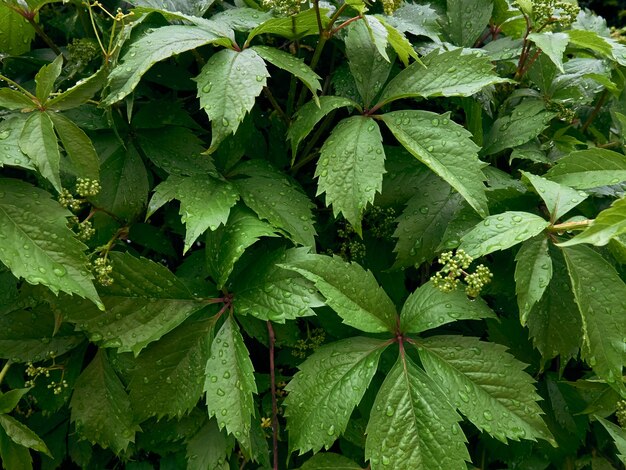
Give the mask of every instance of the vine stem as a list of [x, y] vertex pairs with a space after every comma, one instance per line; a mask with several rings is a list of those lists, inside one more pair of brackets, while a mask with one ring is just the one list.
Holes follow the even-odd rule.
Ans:
[[35, 20], [34, 16], [26, 15], [27, 16], [22, 15], [26, 19], [36, 32], [50, 48], [54, 53], [58, 55], [62, 55], [62, 51], [60, 49], [45, 32]]
[[270, 371], [270, 379], [272, 403], [272, 417], [273, 439], [273, 469], [278, 470], [278, 410], [276, 394], [275, 375], [275, 334], [270, 321], [268, 319], [267, 324], [269, 339], [269, 349]]
[[586, 132], [589, 127], [593, 121], [599, 113], [608, 95], [608, 92], [605, 88], [601, 94], [592, 112], [581, 128], [581, 132]]
[[10, 360], [8, 360], [0, 371], [0, 384], [1, 384], [9, 369], [11, 365], [12, 364]]

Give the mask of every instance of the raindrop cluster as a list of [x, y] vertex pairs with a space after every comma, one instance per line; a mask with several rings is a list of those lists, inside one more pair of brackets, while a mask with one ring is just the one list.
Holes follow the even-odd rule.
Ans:
[[479, 295], [483, 287], [491, 281], [493, 275], [487, 267], [482, 264], [478, 265], [473, 273], [466, 272], [474, 259], [463, 250], [459, 249], [454, 253], [450, 251], [442, 253], [438, 261], [443, 267], [431, 278], [435, 286], [443, 292], [450, 292], [456, 290], [462, 278], [465, 284], [465, 291], [468, 296], [474, 298]]

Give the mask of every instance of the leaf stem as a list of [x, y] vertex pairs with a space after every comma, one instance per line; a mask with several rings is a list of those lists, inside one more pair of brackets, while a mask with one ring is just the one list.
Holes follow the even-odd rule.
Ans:
[[608, 90], [604, 89], [599, 98], [593, 110], [590, 115], [581, 128], [581, 132], [586, 132], [589, 127], [593, 121], [599, 113], [608, 95]]
[[582, 230], [586, 228], [592, 224], [594, 220], [592, 219], [586, 219], [584, 220], [567, 222], [559, 224], [552, 225], [547, 228], [548, 232], [553, 233], [559, 233], [567, 231], [576, 230]]
[[289, 117], [281, 107], [273, 95], [269, 88], [266, 86], [262, 88], [265, 96], [270, 102], [275, 110], [279, 115], [282, 120], [288, 125], [290, 121]]
[[54, 42], [45, 32], [37, 22], [35, 21], [34, 16], [28, 15], [22, 15], [26, 19], [36, 32], [43, 40], [54, 53], [58, 55], [62, 55], [62, 52], [58, 46]]
[[275, 374], [275, 334], [271, 323], [268, 319], [267, 324], [269, 339], [269, 349], [270, 371], [271, 399], [272, 397], [272, 417], [273, 439], [273, 469], [278, 470], [279, 466], [278, 455], [278, 410], [276, 393]]
[[9, 369], [12, 363], [10, 360], [7, 360], [7, 361], [0, 372], [0, 384], [1, 384]]

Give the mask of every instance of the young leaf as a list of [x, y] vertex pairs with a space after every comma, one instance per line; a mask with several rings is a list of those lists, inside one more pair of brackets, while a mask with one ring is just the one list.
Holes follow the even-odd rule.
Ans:
[[480, 215], [486, 216], [488, 212], [487, 201], [485, 194], [485, 188], [482, 182], [485, 178], [481, 170], [483, 164], [477, 157], [478, 148], [471, 139], [471, 133], [449, 119], [449, 113], [441, 115], [425, 111], [398, 111], [382, 115], [381, 118], [399, 141], [409, 152], [457, 190]]
[[345, 430], [354, 407], [360, 402], [377, 369], [379, 358], [387, 345], [384, 341], [372, 338], [354, 337], [326, 345], [319, 348], [299, 366], [300, 370], [289, 383], [286, 388], [289, 392], [285, 402], [289, 436], [289, 448], [302, 454], [310, 450], [315, 453], [323, 447], [328, 449]]
[[84, 253], [86, 247], [74, 237], [73, 233], [67, 226], [67, 218], [72, 214], [50, 198], [50, 194], [25, 182], [12, 179], [0, 179], [0, 225], [3, 229], [0, 233], [0, 261], [6, 265], [17, 278], [24, 278], [31, 284], [44, 284], [56, 294], [60, 291], [85, 297], [99, 306], [102, 304], [92, 282], [93, 276], [86, 271], [88, 260]]
[[556, 165], [549, 170], [544, 176], [552, 181], [578, 189], [586, 189], [600, 186], [616, 184], [626, 180], [626, 156], [610, 150], [596, 148], [574, 152], [558, 160]]
[[528, 40], [532, 41], [551, 60], [561, 73], [565, 73], [563, 65], [563, 56], [569, 42], [569, 36], [565, 33], [559, 32], [555, 33], [548, 31], [549, 32], [535, 33], [528, 34]]
[[581, 191], [577, 191], [571, 188], [530, 173], [522, 171], [522, 175], [527, 179], [545, 203], [550, 214], [552, 222], [556, 221], [587, 198], [587, 194]]
[[45, 454], [50, 457], [53, 457], [45, 443], [39, 436], [24, 424], [10, 416], [6, 414], [0, 414], [0, 427], [2, 427], [7, 436], [14, 442], [22, 446]]
[[535, 303], [541, 299], [552, 278], [552, 261], [548, 249], [548, 239], [544, 236], [538, 236], [527, 240], [523, 243], [515, 258], [517, 262], [515, 272], [516, 292], [521, 324], [525, 325], [531, 310]]
[[217, 470], [230, 470], [227, 459], [232, 450], [233, 444], [232, 439], [226, 436], [218, 427], [215, 419], [211, 419], [206, 422], [194, 436], [187, 441], [186, 455], [188, 460], [187, 463], [187, 470], [204, 470], [208, 469]]
[[158, 339], [178, 326], [189, 316], [207, 305], [207, 301], [195, 298], [186, 286], [164, 266], [144, 258], [136, 258], [127, 253], [109, 252], [113, 267], [112, 277], [114, 281], [112, 285], [103, 290], [103, 298], [106, 308], [106, 312], [99, 312], [79, 302], [72, 302], [64, 312], [66, 320], [76, 323], [78, 329], [88, 332], [92, 342], [100, 342], [103, 347], [118, 348], [118, 352], [132, 351], [136, 355], [151, 342]]
[[130, 402], [123, 385], [110, 364], [106, 354], [103, 350], [99, 350], [91, 362], [81, 374], [76, 382], [70, 404], [71, 414], [71, 421], [75, 423], [79, 437], [97, 443], [104, 448], [109, 448], [114, 452], [118, 454], [126, 449], [130, 443], [134, 441], [136, 432], [142, 429], [133, 422], [133, 415]]
[[253, 366], [250, 360], [249, 353], [244, 343], [238, 325], [229, 314], [216, 335], [211, 347], [211, 355], [206, 363], [204, 387], [209, 416], [217, 419], [220, 430], [224, 428], [237, 439], [244, 448], [251, 449], [251, 421], [254, 411], [253, 394], [258, 393], [253, 373]]
[[384, 468], [402, 468], [444, 470], [464, 470], [470, 458], [465, 445], [466, 439], [458, 423], [461, 419], [437, 384], [421, 370], [417, 368], [408, 356], [404, 353], [398, 359], [385, 379], [375, 399], [366, 431], [365, 458], [370, 461], [372, 470], [378, 470]]
[[238, 201], [239, 195], [232, 184], [207, 175], [196, 175], [188, 177], [182, 177], [175, 175], [170, 175], [167, 180], [161, 183], [156, 187], [155, 192], [148, 206], [147, 217], [149, 217], [157, 210], [172, 199], [180, 200], [180, 213], [182, 222], [187, 226], [183, 254], [189, 249], [200, 235], [208, 229], [214, 230], [220, 225], [226, 223], [232, 206]]
[[40, 103], [45, 103], [54, 89], [54, 84], [61, 72], [63, 63], [63, 56], [59, 54], [54, 61], [49, 64], [43, 66], [35, 76], [36, 90], [36, 96]]
[[286, 251], [279, 249], [264, 253], [250, 264], [239, 276], [232, 281], [232, 290], [235, 294], [234, 304], [238, 314], [249, 314], [259, 319], [279, 323], [305, 316], [315, 315], [312, 308], [324, 306], [324, 302], [318, 295], [310, 293], [313, 289], [311, 283], [294, 272], [279, 267], [279, 265], [288, 264], [308, 259], [308, 248], [294, 248]]
[[409, 64], [409, 56], [418, 61], [419, 61], [418, 55], [413, 46], [405, 36], [404, 34], [390, 24], [381, 16], [377, 16], [378, 21], [384, 26], [387, 31], [387, 40], [389, 44], [393, 49], [406, 68]]
[[0, 154], [0, 168], [5, 165], [10, 166], [15, 166], [31, 170], [35, 170], [33, 163], [21, 150], [19, 144], [20, 136], [26, 120], [26, 117], [22, 115], [14, 115], [0, 121], [0, 139], [3, 151]]
[[46, 108], [52, 110], [61, 111], [75, 108], [85, 103], [95, 95], [103, 86], [107, 78], [108, 68], [104, 66], [91, 76], [79, 81], [72, 87], [50, 99], [46, 103]]
[[322, 147], [315, 174], [318, 179], [318, 195], [326, 192], [326, 205], [333, 205], [333, 212], [336, 217], [341, 212], [357, 232], [361, 234], [361, 220], [366, 205], [373, 202], [375, 194], [381, 191], [385, 157], [380, 130], [373, 118], [361, 116], [353, 116], [338, 123]]
[[494, 343], [480, 341], [476, 338], [456, 336], [436, 336], [421, 340], [418, 344], [419, 356], [426, 371], [433, 379], [438, 380], [446, 395], [454, 404], [479, 430], [487, 432], [497, 439], [506, 442], [507, 438], [512, 440], [541, 438], [553, 442], [550, 432], [541, 418], [542, 411], [537, 402], [540, 398], [535, 391], [532, 377], [522, 370], [527, 366], [505, 351], [505, 347]]
[[59, 113], [53, 113], [47, 112], [52, 122], [55, 130], [58, 135], [69, 158], [71, 165], [73, 171], [77, 177], [88, 178], [94, 180], [99, 180], [99, 158], [90, 139], [79, 127], [66, 117]]
[[619, 453], [618, 457], [622, 463], [626, 465], [626, 431], [621, 427], [617, 426], [611, 422], [608, 421], [599, 416], [594, 417], [601, 423], [612, 438]]
[[212, 138], [210, 151], [215, 150], [221, 141], [230, 134], [234, 134], [247, 113], [251, 110], [254, 105], [256, 97], [260, 94], [269, 76], [265, 63], [258, 53], [251, 49], [246, 49], [240, 52], [229, 49], [223, 49], [210, 57], [196, 79], [198, 86], [198, 96], [200, 100], [200, 105], [206, 112], [212, 124]]
[[369, 333], [392, 332], [396, 330], [396, 311], [393, 302], [379, 285], [372, 273], [363, 269], [358, 263], [349, 263], [336, 256], [332, 258], [324, 255], [310, 255], [304, 259], [293, 260], [288, 264], [282, 264], [281, 267], [293, 270], [312, 281], [326, 300], [326, 304], [335, 310], [345, 323], [353, 327]]
[[449, 292], [443, 292], [434, 286], [431, 281], [417, 288], [407, 299], [401, 311], [400, 320], [400, 329], [406, 333], [420, 333], [455, 321], [488, 318], [497, 318], [494, 313], [481, 298], [470, 300], [464, 292], [460, 290]]
[[[290, 40], [294, 40], [311, 35], [316, 35], [319, 33], [318, 24], [318, 13], [316, 9], [310, 8], [291, 16], [271, 18], [256, 27], [250, 32], [246, 41], [246, 45], [251, 43], [252, 39], [258, 35], [263, 34], [271, 34], [280, 36]], [[324, 28], [330, 21], [327, 15], [328, 9], [319, 8], [319, 18]]]
[[383, 91], [376, 108], [398, 99], [416, 97], [421, 97], [425, 98], [443, 96], [471, 96], [487, 86], [492, 84], [508, 82], [509, 80], [497, 76], [493, 71], [493, 66], [487, 57], [474, 54], [462, 55], [462, 49], [439, 53], [435, 51], [421, 58], [422, 63], [416, 62], [409, 66], [390, 81]]
[[470, 256], [477, 258], [496, 251], [507, 249], [542, 232], [550, 223], [544, 219], [528, 212], [508, 211], [500, 214], [489, 216], [462, 237], [459, 249], [463, 249]]
[[47, 113], [36, 111], [31, 113], [29, 117], [26, 121], [22, 130], [19, 143], [21, 151], [27, 155], [44, 177], [51, 182], [55, 189], [59, 192], [62, 190], [59, 173], [60, 157], [57, 141], [52, 122]]
[[572, 239], [559, 244], [559, 246], [571, 246], [583, 243], [589, 243], [598, 246], [604, 246], [612, 239], [626, 232], [626, 196], [613, 202], [610, 207], [599, 213], [591, 225], [585, 230], [577, 235]]
[[626, 285], [614, 268], [596, 252], [585, 246], [563, 247], [563, 251], [572, 284], [573, 293], [581, 314], [583, 338], [581, 352], [582, 357], [601, 378], [623, 390], [622, 371], [626, 358], [626, 352], [624, 348], [624, 338], [626, 338], [626, 320], [622, 314], [626, 295]]
[[466, 47], [472, 47], [480, 37], [483, 32], [488, 25], [491, 18], [494, 4], [492, 0], [447, 0], [447, 7], [446, 11], [448, 22], [445, 28], [450, 41], [456, 45]]
[[127, 51], [121, 59], [121, 63], [109, 74], [109, 93], [102, 102], [105, 107], [123, 99], [134, 90], [143, 75], [156, 63], [171, 56], [208, 44], [230, 45], [230, 40], [219, 36], [203, 28], [186, 25], [170, 25], [152, 30], [130, 45]]

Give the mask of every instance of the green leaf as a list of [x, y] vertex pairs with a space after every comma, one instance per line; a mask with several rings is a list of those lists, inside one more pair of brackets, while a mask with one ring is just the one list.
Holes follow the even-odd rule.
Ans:
[[0, 414], [6, 413], [10, 413], [17, 405], [23, 396], [30, 391], [30, 388], [23, 388], [19, 389], [15, 389], [11, 390], [5, 393], [0, 393]]
[[399, 31], [403, 33], [407, 32], [416, 36], [424, 36], [429, 38], [434, 42], [440, 42], [441, 27], [439, 15], [436, 10], [429, 5], [424, 5], [409, 3], [405, 3], [393, 12], [393, 17], [386, 17], [385, 20], [387, 21]]
[[[0, 456], [2, 465], [5, 470], [32, 470], [32, 459], [28, 448], [22, 446], [17, 444], [9, 437], [0, 425]], [[0, 9], [3, 7], [0, 4]]]
[[435, 257], [437, 249], [445, 233], [447, 227], [461, 206], [462, 199], [458, 193], [453, 190], [451, 186], [433, 173], [429, 173], [419, 186], [419, 190], [407, 203], [406, 207], [398, 218], [398, 225], [393, 235], [398, 240], [394, 250], [397, 254], [394, 267], [405, 267], [418, 265]]
[[304, 463], [298, 470], [362, 470], [362, 467], [348, 458], [336, 453], [328, 452], [321, 452], [316, 454]]
[[526, 240], [522, 245], [516, 256], [516, 265], [515, 274], [516, 292], [521, 324], [525, 325], [531, 310], [535, 304], [541, 299], [552, 278], [552, 261], [548, 249], [548, 239], [544, 236], [539, 236]]
[[582, 318], [582, 340], [581, 356], [601, 378], [623, 390], [622, 369], [626, 361], [626, 351], [624, 347], [624, 338], [626, 338], [626, 320], [622, 314], [626, 295], [626, 285], [614, 268], [596, 252], [585, 246], [575, 246], [562, 249], [564, 255], [572, 284], [572, 290]]
[[152, 30], [130, 45], [121, 59], [121, 63], [110, 73], [108, 82], [109, 92], [101, 104], [105, 107], [123, 99], [134, 90], [143, 75], [156, 63], [177, 54], [208, 44], [230, 45], [230, 40], [213, 33], [203, 28], [186, 25], [170, 25]]
[[31, 284], [44, 284], [56, 294], [60, 291], [84, 297], [101, 306], [101, 302], [91, 281], [93, 277], [87, 271], [88, 260], [84, 253], [86, 247], [74, 237], [73, 233], [67, 226], [67, 220], [72, 214], [50, 198], [50, 194], [25, 182], [11, 179], [0, 179], [0, 226], [2, 226], [0, 250], [0, 261], [6, 265], [17, 278], [24, 278]]
[[278, 267], [282, 265], [288, 265], [308, 258], [308, 248], [294, 248], [286, 251], [280, 249], [263, 253], [256, 259], [236, 278], [232, 282], [232, 290], [235, 294], [234, 304], [238, 314], [249, 314], [259, 319], [279, 323], [305, 316], [311, 316], [315, 314], [312, 308], [324, 306], [323, 300], [317, 295], [311, 291], [315, 292], [311, 283], [292, 271]]
[[545, 203], [550, 214], [552, 221], [556, 221], [587, 198], [587, 194], [581, 191], [577, 191], [567, 186], [556, 183], [539, 176], [537, 176], [527, 172], [521, 171], [522, 175], [528, 180], [535, 190]]
[[205, 245], [207, 266], [210, 275], [216, 282], [217, 287], [221, 289], [226, 283], [233, 269], [236, 262], [243, 254], [246, 249], [262, 237], [276, 237], [277, 233], [269, 223], [261, 220], [250, 210], [237, 204], [231, 210], [226, 224], [206, 233]]
[[387, 31], [387, 39], [388, 43], [394, 50], [406, 68], [409, 64], [409, 56], [418, 61], [419, 61], [418, 55], [413, 46], [408, 40], [403, 33], [391, 25], [381, 16], [377, 16], [378, 21], [384, 26]]
[[21, 92], [10, 88], [0, 88], [0, 108], [6, 108], [12, 110], [27, 110], [32, 111], [35, 107], [35, 103], [27, 96]]
[[326, 299], [326, 304], [335, 310], [345, 323], [353, 327], [369, 333], [388, 332], [395, 332], [397, 314], [393, 302], [379, 285], [371, 271], [365, 269], [356, 263], [345, 262], [341, 258], [322, 255], [310, 255], [304, 259], [293, 260], [288, 264], [281, 264], [284, 268], [294, 270], [314, 283], [316, 287]]
[[576, 151], [560, 159], [544, 176], [552, 181], [578, 189], [586, 189], [600, 186], [616, 184], [626, 180], [626, 156], [606, 149], [594, 148], [586, 150]]
[[265, 63], [259, 54], [250, 48], [239, 52], [229, 49], [223, 49], [210, 57], [196, 79], [201, 108], [205, 110], [211, 122], [212, 138], [210, 151], [215, 150], [220, 143], [230, 134], [234, 134], [247, 113], [253, 108], [256, 98], [261, 92], [266, 83], [269, 76]]
[[378, 94], [386, 82], [392, 67], [392, 63], [378, 52], [377, 46], [373, 40], [368, 26], [362, 21], [358, 21], [348, 26], [345, 41], [345, 51], [351, 73], [355, 80], [357, 89], [363, 100], [364, 107], [369, 108], [373, 100]]
[[315, 453], [323, 447], [330, 448], [334, 441], [345, 431], [354, 408], [361, 400], [377, 369], [379, 359], [387, 344], [383, 340], [361, 337], [354, 337], [320, 347], [299, 366], [300, 370], [289, 383], [286, 388], [289, 392], [285, 401], [289, 435], [289, 449], [299, 451], [300, 455], [310, 450]]
[[485, 178], [481, 170], [483, 164], [477, 157], [478, 148], [471, 139], [471, 133], [449, 119], [450, 113], [440, 115], [425, 111], [398, 111], [384, 114], [381, 118], [401, 144], [414, 156], [459, 192], [480, 215], [486, 216], [488, 212], [487, 201], [483, 182]]
[[445, 29], [448, 36], [451, 42], [458, 46], [473, 47], [489, 23], [493, 9], [493, 0], [447, 0], [447, 6], [446, 11], [448, 22]]
[[512, 109], [511, 113], [500, 117], [494, 122], [489, 133], [485, 138], [484, 148], [481, 153], [484, 155], [491, 155], [506, 149], [522, 145], [537, 137], [545, 128], [556, 113], [546, 111], [543, 101], [527, 100]]
[[114, 452], [118, 454], [126, 449], [130, 443], [134, 441], [136, 432], [142, 429], [133, 422], [133, 415], [130, 402], [123, 385], [111, 366], [105, 352], [100, 350], [81, 374], [75, 384], [70, 406], [71, 412], [71, 420], [75, 425], [79, 437], [97, 443], [104, 448], [109, 448]]
[[72, 169], [77, 177], [99, 180], [99, 158], [90, 139], [79, 127], [66, 117], [59, 113], [47, 112], [52, 121], [54, 128], [60, 139], [71, 163]]
[[230, 470], [227, 459], [231, 452], [233, 445], [231, 441], [218, 427], [215, 418], [207, 421], [203, 427], [191, 438], [187, 442], [186, 455], [187, 459], [187, 470]]
[[420, 59], [423, 63], [415, 62], [393, 78], [384, 89], [377, 105], [378, 107], [398, 99], [414, 97], [465, 96], [470, 96], [478, 92], [486, 86], [510, 81], [499, 77], [493, 72], [493, 66], [488, 57], [475, 54], [462, 55], [462, 49], [445, 52], [434, 51]]
[[7, 436], [17, 444], [45, 454], [51, 458], [52, 456], [44, 441], [28, 427], [19, 421], [5, 414], [0, 414], [0, 424]]
[[537, 33], [532, 33], [528, 35], [528, 39], [533, 42], [542, 52], [548, 56], [561, 73], [565, 73], [563, 65], [563, 56], [570, 39], [567, 33], [559, 32], [555, 33], [550, 31], [549, 32]]
[[366, 431], [365, 458], [370, 461], [372, 470], [378, 470], [384, 468], [404, 468], [438, 470], [465, 470], [470, 457], [465, 446], [466, 439], [458, 423], [461, 419], [436, 383], [421, 370], [417, 368], [406, 354], [401, 354], [385, 379], [375, 399]]
[[132, 351], [136, 355], [149, 343], [158, 339], [178, 326], [189, 316], [207, 305], [207, 301], [195, 298], [185, 285], [164, 266], [144, 258], [136, 258], [127, 253], [109, 252], [113, 267], [112, 277], [114, 281], [110, 287], [102, 290], [103, 300], [106, 307], [106, 312], [99, 312], [83, 303], [73, 302], [64, 311], [65, 319], [76, 324], [77, 329], [88, 332], [92, 342], [100, 342], [103, 347], [118, 348], [118, 352]]
[[56, 57], [54, 61], [49, 64], [43, 66], [35, 76], [36, 90], [36, 96], [40, 103], [45, 103], [50, 95], [54, 90], [54, 84], [61, 72], [63, 63], [63, 57], [61, 54]]
[[163, 1], [159, 0], [133, 0], [131, 3], [136, 6], [143, 7], [152, 7], [156, 9], [160, 9], [176, 13], [180, 13], [202, 17], [207, 10], [214, 2], [214, 0], [167, 0]]
[[[280, 36], [290, 40], [294, 40], [311, 35], [315, 35], [319, 34], [316, 9], [310, 8], [292, 16], [272, 18], [255, 27], [249, 34], [245, 44], [250, 44], [253, 38], [261, 34], [271, 34]], [[329, 19], [326, 15], [328, 10], [320, 7], [319, 13], [323, 28], [329, 23]]]
[[593, 31], [588, 31], [577, 29], [567, 30], [566, 32], [569, 37], [569, 41], [572, 45], [591, 50], [600, 54], [602, 57], [613, 58], [613, 49], [610, 42]]
[[0, 154], [0, 168], [3, 166], [15, 166], [31, 170], [36, 169], [31, 161], [21, 150], [19, 144], [19, 139], [25, 123], [26, 117], [22, 115], [14, 115], [0, 121], [0, 144], [3, 150]]
[[128, 386], [130, 394], [129, 398], [136, 417], [140, 422], [154, 415], [159, 419], [165, 416], [179, 418], [188, 413], [195, 407], [203, 392], [202, 381], [197, 379], [204, 374], [206, 362], [209, 356], [210, 342], [217, 317], [198, 320], [191, 319], [146, 348], [138, 357]]
[[75, 85], [56, 96], [48, 100], [45, 108], [60, 111], [75, 108], [85, 103], [93, 97], [103, 86], [106, 80], [108, 71], [108, 67], [102, 67], [92, 75], [84, 79], [78, 81]]
[[466, 253], [474, 258], [478, 258], [495, 251], [505, 250], [537, 235], [543, 231], [550, 223], [541, 217], [527, 212], [508, 211], [500, 214], [489, 216], [462, 237], [459, 249], [463, 249]]
[[626, 465], [626, 431], [622, 428], [606, 420], [599, 416], [594, 416], [604, 427], [612, 438], [619, 453], [618, 457], [622, 463]]
[[591, 225], [585, 230], [566, 242], [560, 243], [559, 246], [571, 246], [583, 243], [589, 243], [598, 246], [604, 246], [612, 239], [626, 233], [626, 196], [614, 201], [610, 207], [599, 213]]
[[341, 107], [352, 107], [359, 109], [359, 105], [355, 102], [347, 98], [336, 96], [320, 96], [318, 102], [311, 101], [302, 106], [295, 115], [295, 118], [288, 130], [287, 137], [291, 142], [292, 152], [292, 159], [295, 159], [297, 148], [304, 138], [306, 138], [320, 120], [332, 111]]
[[315, 174], [318, 179], [318, 195], [325, 193], [327, 206], [332, 204], [335, 217], [341, 212], [360, 235], [361, 232], [361, 220], [366, 205], [373, 202], [376, 193], [381, 191], [385, 157], [380, 130], [377, 124], [371, 117], [353, 116], [339, 122], [322, 147]]
[[369, 33], [371, 40], [375, 47], [379, 55], [383, 57], [386, 62], [393, 62], [387, 54], [388, 36], [388, 32], [380, 20], [374, 16], [370, 15], [363, 15], [361, 18]]
[[57, 141], [52, 122], [47, 113], [43, 112], [35, 111], [29, 117], [26, 121], [22, 130], [19, 143], [21, 151], [28, 156], [35, 165], [42, 176], [49, 180], [57, 191], [61, 192], [61, 183], [59, 174], [60, 156]]
[[479, 430], [485, 431], [500, 441], [539, 438], [554, 442], [550, 432], [541, 418], [542, 411], [537, 402], [541, 399], [535, 390], [533, 378], [522, 370], [527, 366], [505, 351], [506, 347], [493, 343], [480, 341], [476, 338], [457, 336], [436, 336], [421, 340], [418, 344], [419, 355], [426, 372], [435, 380], [440, 381], [440, 385], [449, 399]]
[[[231, 183], [206, 175], [196, 175], [188, 177], [182, 177], [175, 175], [170, 175], [167, 180], [157, 186], [148, 206], [147, 217], [151, 216], [157, 210], [172, 199], [180, 200], [180, 213], [182, 222], [186, 225], [185, 243], [183, 253], [187, 251], [199, 237], [208, 229], [214, 230], [221, 224], [226, 223], [231, 208], [238, 200], [239, 196], [235, 188]], [[207, 201], [211, 201], [210, 205]]]
[[237, 166], [235, 174], [245, 176], [245, 178], [231, 180], [233, 184], [237, 187], [246, 205], [258, 214], [260, 218], [268, 221], [277, 229], [284, 231], [291, 240], [302, 245], [314, 247], [316, 234], [313, 222], [312, 208], [315, 206], [301, 189], [298, 184], [289, 179], [285, 174], [275, 169], [269, 164], [262, 160], [250, 160]]
[[451, 292], [443, 292], [434, 286], [432, 282], [428, 282], [415, 290], [406, 300], [400, 315], [400, 329], [406, 333], [420, 333], [438, 327], [442, 325], [460, 320], [477, 320], [485, 318], [497, 318], [494, 313], [480, 297], [470, 300], [462, 290], [455, 290]]
[[316, 91], [321, 91], [320, 77], [309, 66], [305, 64], [303, 60], [289, 53], [280, 50], [274, 47], [264, 46], [259, 45], [251, 48], [267, 62], [290, 73], [303, 82], [311, 92], [315, 101], [318, 102]]
[[0, 6], [0, 29], [3, 33], [0, 37], [0, 49], [3, 53], [18, 56], [29, 51], [31, 42], [35, 38], [36, 34], [35, 29], [18, 13], [3, 2]]
[[216, 335], [211, 347], [211, 356], [206, 363], [204, 387], [209, 416], [217, 419], [220, 430], [224, 428], [237, 439], [244, 448], [251, 449], [251, 419], [254, 414], [253, 394], [258, 393], [253, 373], [253, 366], [237, 324], [229, 314]]

